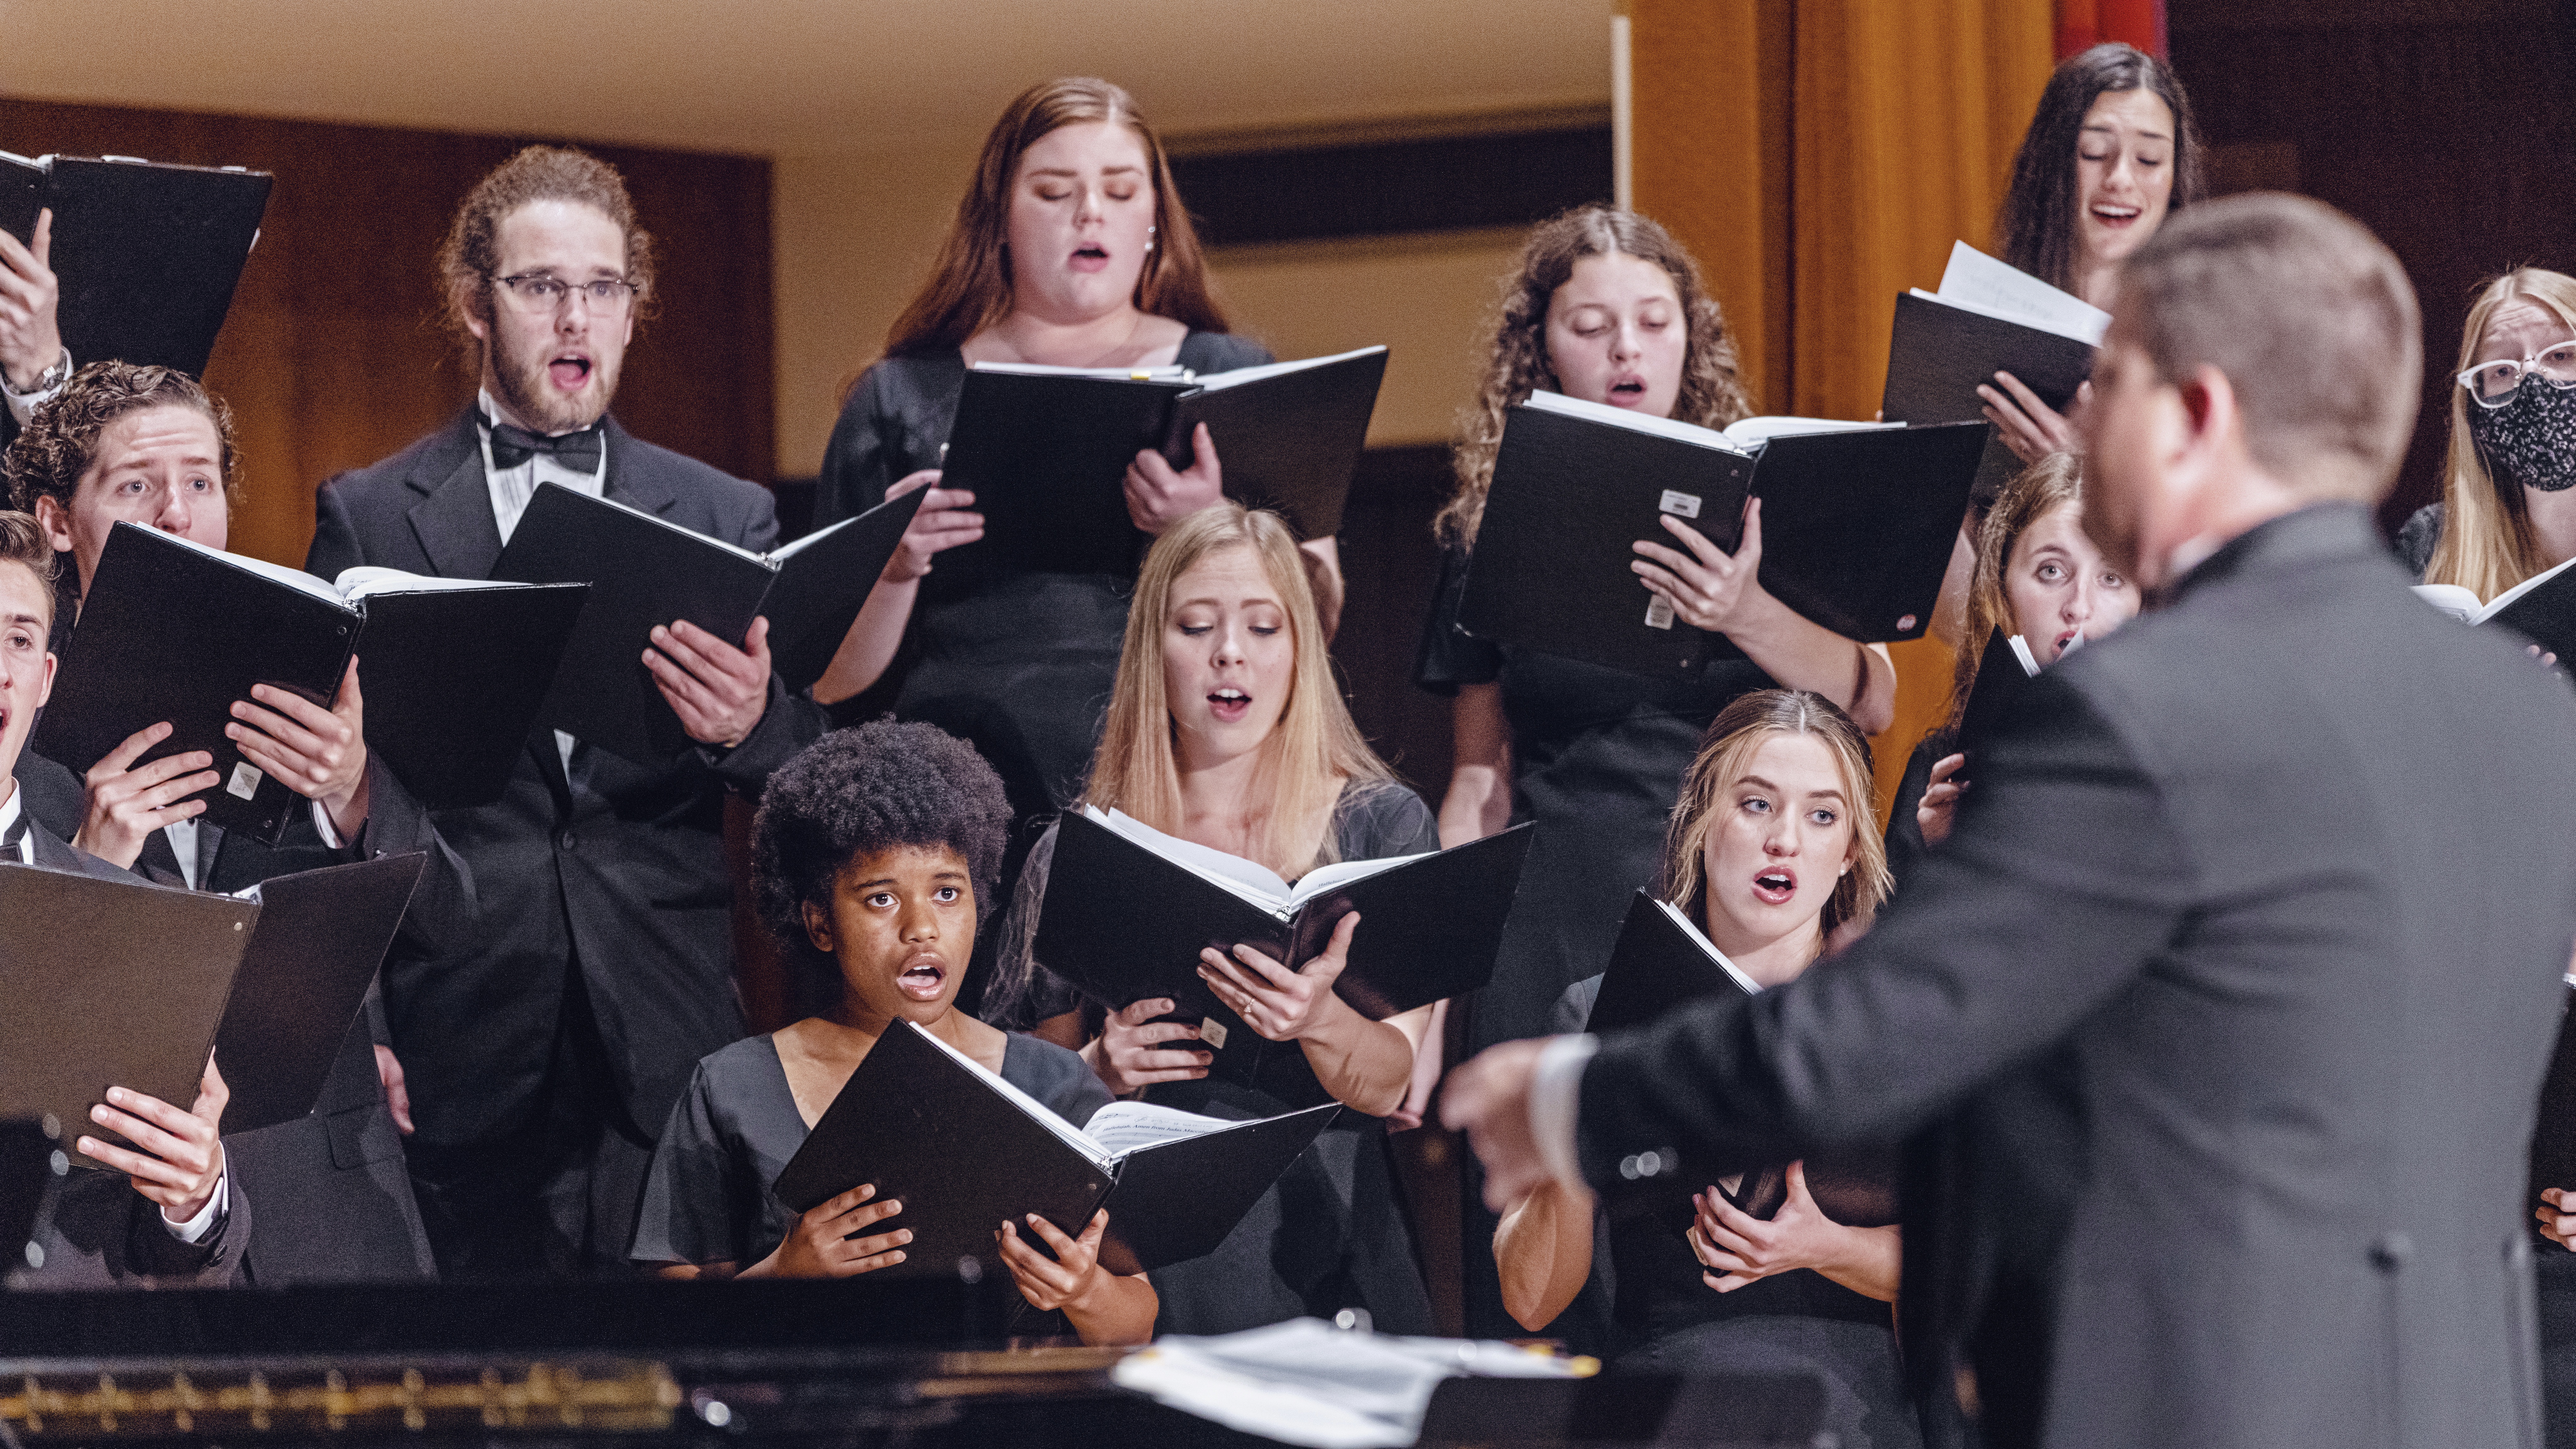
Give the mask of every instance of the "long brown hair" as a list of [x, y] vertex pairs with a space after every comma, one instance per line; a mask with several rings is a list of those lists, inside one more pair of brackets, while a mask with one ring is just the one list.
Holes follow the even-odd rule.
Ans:
[[1705, 906], [1705, 844], [1729, 788], [1744, 775], [1763, 741], [1776, 734], [1809, 735], [1823, 741], [1835, 759], [1855, 842], [1850, 869], [1840, 877], [1820, 916], [1820, 933], [1828, 934], [1845, 922], [1873, 912], [1894, 886], [1873, 807], [1873, 770], [1867, 738], [1849, 716], [1823, 696], [1811, 692], [1773, 689], [1741, 695], [1719, 713], [1705, 733], [1700, 751], [1687, 772], [1669, 822], [1658, 894], [1697, 919]]
[[1150, 548], [1137, 583], [1109, 708], [1082, 803], [1104, 810], [1117, 809], [1155, 829], [1177, 834], [1183, 819], [1173, 716], [1166, 695], [1163, 642], [1173, 586], [1190, 568], [1212, 553], [1237, 546], [1252, 550], [1285, 608], [1295, 655], [1290, 693], [1265, 744], [1252, 802], [1252, 858], [1292, 880], [1336, 854], [1328, 819], [1345, 788], [1392, 784], [1393, 776], [1360, 735], [1333, 678], [1318, 614], [1294, 534], [1278, 515], [1222, 500], [1171, 527]]
[[2052, 73], [2016, 156], [2013, 173], [1995, 225], [1996, 244], [2004, 261], [2060, 289], [2073, 291], [2078, 211], [2077, 146], [2085, 117], [2100, 95], [2146, 89], [2167, 104], [2175, 126], [2167, 216], [2203, 199], [2205, 166], [2201, 142], [2187, 93], [2171, 66], [2125, 43], [2107, 42], [2061, 61]]
[[[2452, 385], [2441, 536], [2424, 573], [2424, 582], [2462, 585], [2487, 601], [2549, 567], [2530, 525], [2521, 488], [2497, 481], [2483, 464], [2469, 426], [2472, 401], [2455, 379]], [[2487, 282], [2467, 315], [2456, 373], [2472, 366], [2495, 313], [2519, 300], [2540, 306], [2576, 329], [2576, 277], [2545, 269], [2521, 268]]]
[[453, 337], [470, 362], [479, 367], [483, 343], [469, 328], [468, 319], [491, 322], [491, 292], [499, 267], [498, 224], [523, 207], [543, 200], [576, 203], [592, 207], [622, 231], [626, 246], [625, 279], [636, 288], [632, 316], [639, 330], [653, 318], [657, 297], [653, 289], [656, 252], [652, 235], [640, 225], [629, 191], [616, 167], [571, 147], [528, 146], [482, 177], [464, 198], [436, 257], [446, 303], [444, 317]]
[[1960, 650], [1956, 654], [1948, 726], [1955, 729], [1972, 687], [1987, 643], [1998, 626], [2008, 635], [2018, 632], [2004, 582], [2013, 549], [2027, 529], [2064, 506], [2080, 506], [2083, 494], [2083, 460], [2077, 453], [2053, 453], [2024, 469], [2005, 486], [1979, 527]]
[[1589, 204], [1540, 223], [1526, 239], [1515, 274], [1505, 285], [1489, 325], [1488, 361], [1477, 399], [1461, 417], [1461, 440], [1455, 449], [1456, 492], [1435, 520], [1435, 531], [1447, 542], [1470, 547], [1479, 525], [1509, 409], [1537, 390], [1559, 387], [1547, 352], [1546, 323], [1551, 299], [1583, 257], [1614, 254], [1633, 256], [1660, 265], [1672, 278], [1688, 327], [1682, 382], [1671, 417], [1697, 426], [1722, 427], [1752, 414], [1752, 404], [1739, 371], [1736, 347], [1716, 299], [1708, 292], [1694, 259], [1664, 228], [1650, 218], [1611, 207]]
[[1204, 253], [1177, 191], [1164, 146], [1128, 91], [1101, 78], [1075, 77], [1041, 82], [1013, 100], [986, 136], [975, 172], [927, 280], [890, 329], [883, 351], [891, 357], [950, 351], [1009, 314], [1014, 302], [1006, 245], [1012, 189], [1022, 155], [1040, 139], [1067, 125], [1101, 122], [1123, 125], [1138, 138], [1149, 159], [1155, 193], [1155, 234], [1133, 300], [1140, 310], [1181, 322], [1194, 331], [1230, 331], [1206, 271]]

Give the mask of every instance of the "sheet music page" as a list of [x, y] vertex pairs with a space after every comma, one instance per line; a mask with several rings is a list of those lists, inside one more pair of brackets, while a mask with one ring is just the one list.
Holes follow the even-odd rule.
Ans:
[[1938, 300], [1967, 303], [2098, 347], [2111, 318], [2107, 312], [1960, 242], [1955, 242], [1937, 294]]

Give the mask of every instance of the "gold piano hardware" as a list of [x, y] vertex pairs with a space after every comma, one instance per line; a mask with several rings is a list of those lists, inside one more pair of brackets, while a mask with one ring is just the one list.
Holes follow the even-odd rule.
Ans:
[[482, 1427], [488, 1430], [626, 1432], [667, 1430], [683, 1396], [666, 1368], [658, 1364], [609, 1364], [583, 1369], [533, 1362], [516, 1378], [497, 1368], [371, 1370], [251, 1373], [236, 1381], [211, 1372], [119, 1380], [113, 1375], [28, 1374], [0, 1387], [0, 1422], [24, 1438], [158, 1437], [173, 1434], [308, 1433], [319, 1431]]

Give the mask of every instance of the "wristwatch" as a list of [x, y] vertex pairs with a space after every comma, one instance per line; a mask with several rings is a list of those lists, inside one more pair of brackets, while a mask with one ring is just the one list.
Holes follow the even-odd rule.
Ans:
[[0, 368], [0, 389], [13, 398], [24, 399], [42, 396], [59, 390], [68, 382], [74, 369], [69, 351], [65, 348], [54, 363], [29, 387], [21, 389], [10, 383], [5, 368]]

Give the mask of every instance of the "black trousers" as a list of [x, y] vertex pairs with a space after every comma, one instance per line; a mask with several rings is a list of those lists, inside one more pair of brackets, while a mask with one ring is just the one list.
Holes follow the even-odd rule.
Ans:
[[443, 1281], [626, 1276], [634, 1272], [627, 1260], [655, 1138], [640, 1128], [623, 1106], [576, 959], [571, 962], [551, 1060], [535, 1109], [522, 1127], [503, 1137], [464, 1145], [407, 1144], [407, 1156], [416, 1197]]

